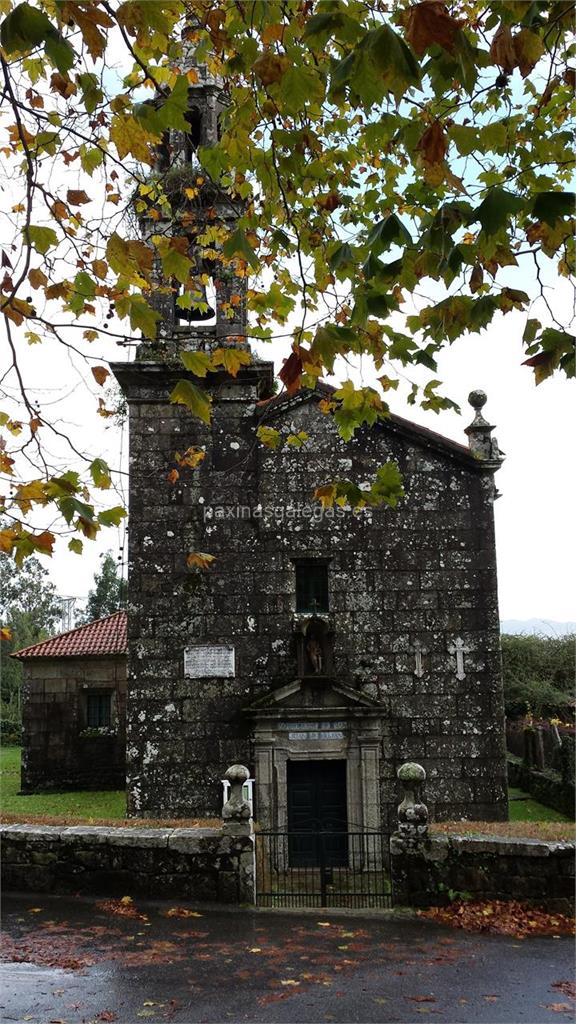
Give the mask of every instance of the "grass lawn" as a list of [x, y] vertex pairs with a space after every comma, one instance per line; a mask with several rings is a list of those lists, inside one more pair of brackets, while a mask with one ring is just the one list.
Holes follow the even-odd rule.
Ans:
[[5, 747], [0, 750], [0, 820], [6, 823], [29, 823], [62, 825], [85, 824], [100, 824], [136, 827], [140, 826], [207, 827], [220, 827], [220, 819], [125, 819], [126, 807], [124, 791], [85, 791], [51, 792], [39, 794], [19, 795], [20, 783], [20, 757], [21, 751], [19, 747]]
[[1, 811], [4, 816], [16, 816], [25, 821], [37, 816], [73, 816], [87, 821], [95, 818], [122, 819], [125, 814], [125, 795], [123, 791], [109, 791], [55, 792], [25, 795], [19, 795], [20, 785], [20, 747], [7, 747], [0, 749], [0, 785]]
[[522, 790], [509, 787], [509, 821], [517, 821], [540, 822], [546, 821], [555, 822], [570, 822], [569, 818], [561, 813], [534, 800]]

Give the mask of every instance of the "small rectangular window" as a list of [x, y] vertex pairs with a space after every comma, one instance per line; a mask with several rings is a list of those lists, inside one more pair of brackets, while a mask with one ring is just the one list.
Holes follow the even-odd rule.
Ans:
[[112, 711], [112, 692], [92, 691], [87, 693], [87, 724], [88, 728], [95, 728], [108, 727], [111, 725]]
[[325, 612], [329, 611], [328, 570], [328, 563], [318, 561], [300, 561], [295, 564], [296, 576], [296, 611], [306, 613]]

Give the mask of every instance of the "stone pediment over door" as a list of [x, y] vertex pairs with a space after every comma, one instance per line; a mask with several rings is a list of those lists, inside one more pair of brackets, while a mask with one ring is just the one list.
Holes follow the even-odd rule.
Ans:
[[307, 679], [297, 679], [279, 688], [271, 689], [243, 710], [253, 718], [287, 714], [291, 710], [323, 710], [339, 708], [351, 713], [383, 715], [385, 709], [381, 703], [370, 697], [341, 683], [334, 681], [313, 682]]
[[335, 760], [346, 762], [346, 792], [348, 821], [361, 829], [381, 830], [379, 770], [382, 740], [386, 727], [386, 708], [374, 699], [335, 680], [312, 680], [304, 678], [269, 691], [243, 709], [247, 716], [252, 719], [255, 769], [256, 817], [261, 827], [284, 831], [287, 827], [287, 786], [289, 762]]

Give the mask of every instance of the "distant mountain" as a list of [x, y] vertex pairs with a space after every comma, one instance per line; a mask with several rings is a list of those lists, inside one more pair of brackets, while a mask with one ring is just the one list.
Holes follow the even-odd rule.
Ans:
[[576, 633], [576, 622], [560, 622], [553, 620], [532, 618], [525, 620], [519, 620], [513, 619], [501, 620], [501, 633], [509, 634], [542, 635], [553, 637], [559, 637], [568, 634]]

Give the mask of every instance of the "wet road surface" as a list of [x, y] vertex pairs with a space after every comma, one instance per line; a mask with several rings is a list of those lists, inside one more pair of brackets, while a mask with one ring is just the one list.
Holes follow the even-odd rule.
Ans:
[[119, 906], [136, 917], [118, 916], [105, 901], [59, 897], [7, 895], [4, 900], [4, 963], [1, 968], [0, 1020], [52, 1024], [130, 1024], [250, 1022], [400, 1024], [429, 1020], [453, 1024], [540, 1024], [574, 1020], [570, 986], [573, 975], [573, 943], [570, 938], [531, 938], [523, 940], [444, 929], [424, 920], [321, 911], [295, 913], [195, 908], [190, 904], [137, 901]]

